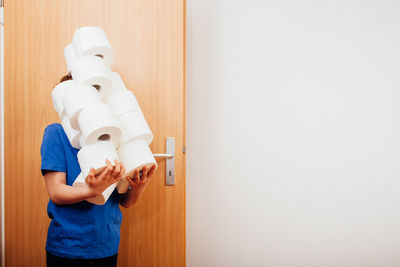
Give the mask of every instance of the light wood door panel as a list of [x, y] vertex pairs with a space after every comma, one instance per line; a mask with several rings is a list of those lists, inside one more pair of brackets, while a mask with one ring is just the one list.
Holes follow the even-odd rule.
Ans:
[[52, 106], [50, 94], [53, 87], [66, 72], [63, 49], [71, 40], [76, 27], [94, 25], [102, 27], [106, 32], [115, 53], [112, 69], [120, 73], [127, 86], [136, 96], [155, 137], [151, 147], [154, 153], [165, 152], [165, 137], [176, 137], [176, 177], [174, 186], [165, 186], [165, 160], [158, 160], [159, 168], [139, 202], [127, 210], [122, 207], [123, 217], [119, 257], [119, 266], [185, 266], [185, 179], [183, 146], [184, 142], [184, 0], [112, 0], [76, 0], [72, 1], [24, 0], [11, 0], [5, 2], [5, 192], [6, 266], [45, 266], [45, 243], [49, 221], [46, 212], [48, 197], [43, 178], [40, 172], [40, 146], [44, 129], [48, 124], [60, 121]]

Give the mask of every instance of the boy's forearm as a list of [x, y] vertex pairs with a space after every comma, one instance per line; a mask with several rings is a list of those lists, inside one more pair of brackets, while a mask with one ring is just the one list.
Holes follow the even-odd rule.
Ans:
[[89, 187], [74, 187], [64, 184], [59, 184], [56, 189], [50, 196], [51, 200], [56, 204], [62, 205], [69, 204], [73, 204], [87, 199], [94, 196], [93, 195], [93, 194]]
[[120, 203], [123, 207], [127, 208], [134, 204], [138, 201], [144, 190], [144, 188], [140, 188], [142, 189], [130, 189], [128, 192], [121, 196]]

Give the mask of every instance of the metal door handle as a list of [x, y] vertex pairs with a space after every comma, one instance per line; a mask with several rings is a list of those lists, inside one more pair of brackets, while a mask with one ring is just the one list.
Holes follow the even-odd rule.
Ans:
[[159, 158], [166, 158], [166, 185], [174, 185], [175, 183], [175, 137], [167, 137], [166, 140], [166, 153], [157, 153], [153, 154], [154, 157]]
[[153, 154], [154, 157], [159, 157], [168, 158], [166, 159], [171, 158], [172, 158], [176, 155], [172, 154]]

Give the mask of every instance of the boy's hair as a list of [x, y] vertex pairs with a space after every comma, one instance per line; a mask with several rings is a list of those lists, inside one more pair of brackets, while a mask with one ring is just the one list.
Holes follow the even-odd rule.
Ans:
[[59, 83], [61, 83], [68, 80], [72, 80], [72, 77], [70, 73], [68, 73], [68, 74], [64, 76], [60, 79]]

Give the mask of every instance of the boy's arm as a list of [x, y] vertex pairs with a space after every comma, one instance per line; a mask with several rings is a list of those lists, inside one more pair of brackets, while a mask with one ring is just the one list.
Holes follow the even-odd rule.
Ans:
[[127, 178], [127, 180], [130, 184], [131, 188], [128, 192], [121, 196], [120, 201], [121, 206], [128, 208], [139, 200], [147, 184], [154, 172], [156, 168], [156, 166], [152, 166], [152, 168], [148, 171], [146, 167], [143, 168], [142, 175], [140, 176], [138, 171], [136, 170], [132, 179]]
[[95, 176], [95, 170], [92, 168], [87, 178], [88, 187], [73, 187], [66, 184], [66, 172], [47, 172], [44, 176], [48, 193], [51, 200], [56, 204], [73, 204], [101, 194], [107, 187], [121, 179], [125, 172], [123, 165], [117, 161], [115, 166], [112, 166], [108, 159], [106, 162], [107, 166], [103, 172], [97, 176]]
[[44, 176], [46, 184], [47, 189], [49, 196], [53, 203], [58, 204], [71, 204], [79, 202], [91, 197], [93, 197], [93, 193], [91, 191], [89, 187], [73, 187], [66, 184], [66, 172], [47, 172]]

